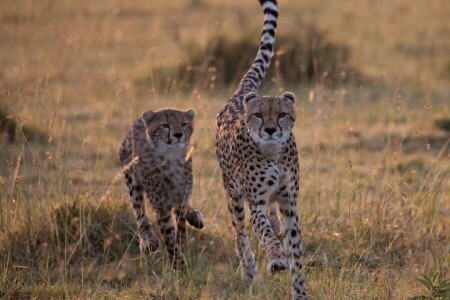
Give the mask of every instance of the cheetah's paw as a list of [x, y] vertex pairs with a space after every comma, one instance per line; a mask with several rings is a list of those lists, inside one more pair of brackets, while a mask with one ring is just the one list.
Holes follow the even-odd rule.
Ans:
[[275, 273], [283, 271], [287, 269], [288, 267], [288, 261], [286, 256], [281, 256], [283, 257], [280, 257], [270, 260], [267, 265], [267, 272], [272, 275]]

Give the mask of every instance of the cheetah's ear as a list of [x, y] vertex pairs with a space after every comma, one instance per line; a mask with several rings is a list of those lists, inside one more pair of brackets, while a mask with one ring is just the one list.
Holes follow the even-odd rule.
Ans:
[[142, 118], [145, 122], [146, 123], [152, 122], [151, 121], [155, 115], [155, 113], [151, 111], [147, 111], [142, 114]]
[[193, 109], [191, 109], [185, 112], [185, 113], [191, 120], [195, 117], [196, 113], [197, 112]]
[[292, 104], [295, 104], [296, 103], [296, 99], [294, 94], [290, 92], [284, 92], [281, 97], [282, 97], [282, 99]]
[[256, 93], [255, 92], [251, 92], [247, 94], [244, 97], [244, 99], [245, 103], [249, 103], [250, 102], [258, 97]]

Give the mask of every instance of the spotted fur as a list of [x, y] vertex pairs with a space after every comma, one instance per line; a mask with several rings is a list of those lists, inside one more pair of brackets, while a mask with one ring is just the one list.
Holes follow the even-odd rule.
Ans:
[[[192, 190], [192, 159], [187, 156], [190, 138], [193, 130], [194, 109], [186, 112], [170, 109], [166, 109], [155, 112], [146, 111], [141, 117], [134, 121], [121, 146], [119, 152], [120, 161], [124, 166], [131, 165], [124, 172], [126, 180], [136, 217], [141, 253], [146, 254], [157, 249], [159, 245], [159, 241], [146, 215], [144, 196], [144, 192], [156, 213], [158, 226], [174, 268], [181, 268], [184, 264], [180, 247], [185, 238], [185, 225], [186, 221], [194, 227], [201, 228], [205, 225], [201, 213], [189, 204], [189, 200]], [[176, 230], [174, 224], [174, 217], [176, 222]]]
[[[221, 109], [217, 118], [216, 151], [222, 171], [223, 182], [228, 198], [228, 207], [236, 233], [237, 251], [241, 261], [244, 284], [250, 284], [259, 276], [254, 256], [245, 227], [244, 201], [249, 205], [252, 228], [266, 250], [268, 255], [267, 272], [272, 273], [286, 269], [289, 264], [292, 275], [292, 286], [291, 291], [293, 299], [307, 299], [307, 290], [305, 282], [302, 259], [303, 252], [300, 236], [301, 232], [296, 207], [299, 185], [299, 174], [298, 157], [295, 140], [292, 131], [296, 116], [294, 107], [296, 100], [292, 93], [286, 92], [279, 96], [257, 96], [257, 91], [266, 73], [273, 55], [278, 13], [276, 0], [260, 0], [265, 17], [260, 46], [253, 64], [241, 80], [238, 88], [232, 97]], [[281, 213], [284, 223], [284, 249], [276, 236], [280, 230], [277, 207]]]

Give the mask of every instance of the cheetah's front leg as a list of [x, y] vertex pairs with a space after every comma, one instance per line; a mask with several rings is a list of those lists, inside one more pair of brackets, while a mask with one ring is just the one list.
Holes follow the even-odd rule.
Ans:
[[266, 215], [267, 209], [267, 205], [264, 199], [264, 195], [263, 195], [256, 198], [250, 206], [251, 212], [251, 221], [253, 230], [258, 237], [261, 242], [268, 253], [267, 271], [269, 274], [274, 272], [281, 271], [286, 269], [288, 264], [287, 258], [281, 245], [281, 243], [276, 237], [272, 228], [269, 220]]
[[281, 234], [281, 229], [280, 220], [278, 216], [277, 209], [276, 205], [272, 205], [269, 209], [267, 215], [268, 219], [269, 217], [270, 224], [274, 233], [276, 236], [280, 236]]
[[303, 300], [308, 299], [307, 289], [305, 279], [302, 260], [303, 252], [301, 240], [301, 232], [299, 224], [299, 219], [296, 210], [295, 196], [280, 202], [280, 209], [283, 217], [285, 230], [284, 242], [285, 248], [289, 252], [290, 262], [290, 268], [292, 275], [292, 299], [299, 300]]

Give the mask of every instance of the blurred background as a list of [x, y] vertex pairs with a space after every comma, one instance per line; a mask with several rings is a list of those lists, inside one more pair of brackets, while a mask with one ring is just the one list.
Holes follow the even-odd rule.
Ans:
[[[272, 278], [264, 274], [264, 252], [254, 243], [263, 279], [250, 290], [242, 287], [232, 231], [215, 155], [214, 139], [216, 114], [236, 88], [241, 77], [253, 61], [259, 42], [263, 16], [257, 1], [179, 0], [170, 1], [4, 0], [0, 7], [0, 298], [72, 298], [233, 299], [286, 299], [289, 295], [289, 274]], [[445, 299], [448, 295], [450, 227], [450, 7], [445, 0], [415, 1], [399, 0], [347, 1], [280, 0], [275, 55], [260, 92], [264, 94], [279, 94], [288, 89], [296, 94], [298, 117], [295, 132], [300, 155], [302, 183], [297, 207], [302, 220], [306, 264], [312, 296], [317, 299], [405, 299], [423, 296]], [[203, 211], [208, 225], [202, 232], [191, 231], [185, 254], [191, 268], [181, 273], [170, 272], [162, 250], [145, 261], [139, 258], [133, 217], [116, 152], [129, 124], [144, 111], [164, 108], [197, 109], [196, 127], [192, 141], [195, 177], [193, 203]]]

